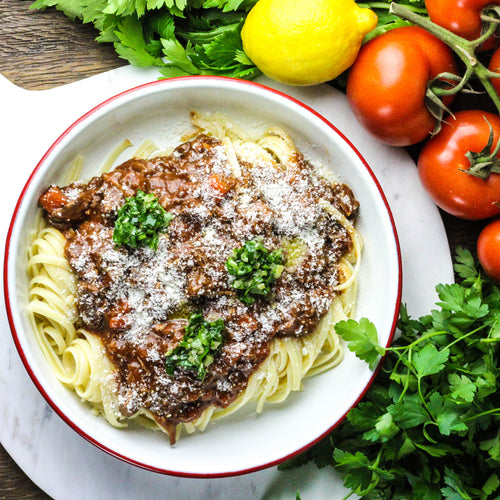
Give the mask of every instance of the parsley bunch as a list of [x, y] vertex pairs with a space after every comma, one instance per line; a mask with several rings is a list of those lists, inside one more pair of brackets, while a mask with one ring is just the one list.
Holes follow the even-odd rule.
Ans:
[[270, 253], [260, 241], [250, 240], [245, 242], [241, 248], [235, 249], [226, 262], [226, 267], [229, 273], [235, 277], [232, 283], [232, 287], [238, 291], [240, 300], [246, 304], [250, 305], [254, 303], [257, 296], [267, 296], [271, 291], [270, 287], [281, 274], [284, 268], [283, 264], [284, 260], [281, 248]]
[[127, 198], [125, 204], [119, 209], [115, 223], [113, 235], [113, 241], [118, 245], [125, 245], [132, 248], [137, 248], [141, 246], [147, 246], [156, 250], [159, 238], [159, 233], [164, 232], [168, 227], [173, 216], [165, 211], [154, 194], [146, 194], [140, 189], [134, 197]]
[[306, 454], [288, 465], [293, 466], [313, 458], [319, 466], [333, 465], [341, 472], [345, 486], [355, 493], [367, 499], [417, 499], [421, 500], [500, 499], [500, 406], [498, 354], [500, 347], [500, 288], [480, 274], [470, 253], [459, 248], [454, 268], [462, 279], [461, 283], [436, 286], [439, 300], [437, 309], [418, 320], [411, 319], [403, 307], [399, 323], [400, 335], [392, 346], [386, 349], [377, 344], [375, 327], [367, 320], [341, 322], [336, 330], [349, 342], [348, 347], [366, 361], [374, 364], [381, 354], [387, 355], [381, 370], [362, 402], [349, 412], [346, 419], [329, 437]]
[[224, 340], [223, 333], [225, 326], [223, 319], [218, 319], [210, 323], [204, 319], [202, 313], [198, 312], [190, 315], [188, 323], [185, 328], [185, 333], [183, 339], [174, 349], [167, 353], [166, 358], [166, 370], [169, 375], [173, 375], [177, 366], [187, 370], [194, 371], [198, 379], [203, 380], [206, 374], [207, 368], [211, 365], [214, 360], [214, 356], [220, 349]]
[[261, 73], [243, 51], [240, 33], [247, 12], [258, 0], [36, 0], [31, 7], [35, 9], [43, 9], [54, 6], [70, 18], [91, 24], [99, 31], [98, 42], [113, 43], [117, 54], [135, 67], [156, 67], [161, 75], [167, 77], [208, 74], [230, 76], [246, 79], [253, 79]]

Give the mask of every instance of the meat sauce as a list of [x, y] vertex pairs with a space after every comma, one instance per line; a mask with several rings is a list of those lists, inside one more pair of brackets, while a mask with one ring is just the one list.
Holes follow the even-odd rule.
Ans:
[[[39, 200], [51, 224], [62, 231], [67, 240], [65, 254], [77, 278], [77, 299], [80, 326], [100, 337], [116, 372], [120, 412], [129, 417], [142, 409], [148, 411], [174, 442], [176, 424], [195, 421], [209, 405], [227, 407], [246, 386], [250, 376], [269, 354], [271, 341], [276, 337], [309, 335], [327, 311], [336, 293], [331, 290], [340, 280], [338, 261], [351, 248], [352, 242], [347, 230], [320, 206], [319, 199], [327, 200], [349, 219], [357, 217], [358, 204], [349, 188], [342, 184], [332, 184], [317, 174], [298, 151], [286, 167], [259, 160], [251, 163], [241, 161], [241, 176], [234, 175], [224, 147], [218, 139], [201, 135], [176, 147], [171, 155], [150, 159], [130, 159], [110, 172], [91, 179], [88, 183], [76, 182], [64, 187], [50, 186]], [[238, 299], [225, 265], [232, 251], [251, 239], [260, 239], [268, 249], [284, 248], [285, 270], [273, 286], [272, 296], [248, 305]], [[139, 190], [154, 194], [165, 209], [174, 216], [167, 231], [160, 236], [157, 249], [118, 247], [113, 243], [113, 229], [118, 209]], [[206, 319], [224, 319], [224, 344], [201, 381], [190, 370], [178, 369], [172, 377], [165, 371], [165, 356], [183, 337], [188, 315], [191, 311], [201, 311]], [[300, 242], [300, 257], [291, 257], [294, 242]]]

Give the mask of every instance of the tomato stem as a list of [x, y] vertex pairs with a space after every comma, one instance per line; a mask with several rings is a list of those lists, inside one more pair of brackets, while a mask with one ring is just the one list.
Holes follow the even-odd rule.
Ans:
[[499, 6], [489, 5], [491, 6], [486, 6], [481, 13], [481, 20], [484, 22], [491, 22], [497, 26], [500, 24], [500, 6]]
[[500, 159], [496, 157], [500, 150], [500, 138], [493, 149], [494, 135], [493, 127], [485, 116], [485, 120], [489, 128], [489, 135], [487, 143], [483, 150], [478, 152], [469, 151], [465, 155], [470, 165], [468, 169], [464, 170], [467, 174], [477, 177], [486, 181], [491, 173], [500, 173]]
[[[363, 8], [378, 9], [389, 10], [391, 5], [385, 2], [369, 1], [360, 3], [357, 2], [359, 7]], [[417, 7], [410, 5], [405, 6], [413, 12], [417, 12], [422, 14], [426, 14], [427, 10], [422, 7]]]
[[483, 43], [487, 41], [496, 31], [498, 27], [498, 23], [500, 22], [500, 19], [490, 16], [482, 15], [481, 18], [483, 22], [487, 23], [487, 29], [482, 33], [480, 37], [476, 39], [471, 42], [476, 48], [480, 47]]
[[[454, 95], [464, 89], [473, 73], [472, 67], [468, 67], [462, 77], [455, 75], [451, 73], [442, 73], [437, 75], [430, 83], [430, 88], [434, 94], [440, 97]], [[448, 84], [447, 88], [442, 87], [435, 84], [435, 82], [444, 82]], [[451, 84], [453, 80], [459, 82], [454, 85]]]
[[458, 57], [462, 60], [466, 67], [465, 74], [461, 82], [454, 87], [454, 90], [447, 90], [446, 93], [456, 93], [463, 89], [468, 80], [474, 75], [479, 80], [500, 113], [500, 97], [496, 91], [490, 80], [491, 77], [498, 77], [499, 75], [491, 71], [480, 62], [474, 53], [480, 45], [493, 34], [497, 26], [498, 19], [491, 20], [485, 33], [475, 40], [471, 41], [465, 39], [430, 21], [430, 19], [423, 17], [402, 5], [391, 2], [389, 12], [394, 14], [403, 19], [407, 20], [424, 29], [438, 38], [452, 49]]

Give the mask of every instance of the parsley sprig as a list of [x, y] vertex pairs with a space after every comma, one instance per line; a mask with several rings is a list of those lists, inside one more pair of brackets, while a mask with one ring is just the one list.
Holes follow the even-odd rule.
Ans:
[[159, 239], [159, 234], [167, 229], [173, 216], [165, 211], [154, 194], [146, 194], [140, 189], [134, 197], [127, 198], [125, 204], [119, 209], [114, 227], [113, 238], [114, 243], [120, 246], [125, 245], [131, 248], [137, 248], [141, 246], [147, 246], [156, 250]]
[[169, 375], [173, 375], [178, 366], [187, 370], [195, 372], [198, 379], [202, 380], [206, 377], [207, 368], [213, 363], [215, 354], [219, 351], [222, 346], [224, 338], [223, 333], [225, 326], [223, 319], [218, 319], [212, 322], [207, 322], [199, 311], [190, 315], [188, 323], [185, 328], [185, 333], [183, 339], [174, 349], [167, 353], [166, 358], [166, 370]]
[[259, 241], [255, 240], [248, 240], [239, 249], [234, 249], [231, 255], [226, 262], [226, 267], [229, 273], [235, 277], [231, 286], [237, 290], [241, 301], [249, 305], [253, 304], [258, 296], [266, 296], [270, 294], [271, 290], [271, 286], [282, 273], [284, 266], [283, 252], [280, 248], [271, 252]]
[[423, 500], [500, 499], [500, 403], [498, 354], [500, 349], [500, 288], [480, 273], [471, 254], [459, 248], [454, 268], [463, 281], [453, 284], [441, 284], [436, 287], [439, 299], [436, 310], [417, 320], [411, 319], [403, 306], [400, 316], [398, 338], [390, 348], [383, 348], [377, 344], [375, 327], [367, 320], [341, 322], [336, 329], [348, 342], [348, 347], [363, 359], [374, 365], [382, 354], [386, 357], [374, 383], [362, 401], [348, 413], [347, 418], [332, 434], [309, 452], [290, 463], [288, 468], [313, 458], [319, 466], [333, 465], [341, 472], [345, 487], [366, 499], [419, 499]]

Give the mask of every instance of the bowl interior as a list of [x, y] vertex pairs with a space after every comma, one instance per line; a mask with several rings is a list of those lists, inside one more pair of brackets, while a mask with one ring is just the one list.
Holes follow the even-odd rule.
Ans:
[[[180, 78], [149, 84], [119, 95], [94, 109], [81, 118], [59, 137], [40, 162], [24, 189], [14, 217], [7, 243], [6, 292], [8, 311], [15, 342], [30, 376], [54, 410], [79, 433], [104, 450], [126, 461], [152, 470], [186, 476], [223, 476], [252, 471], [277, 463], [305, 448], [326, 434], [361, 397], [374, 375], [367, 365], [347, 350], [343, 362], [333, 370], [305, 381], [303, 392], [293, 394], [281, 405], [268, 405], [260, 416], [247, 409], [211, 425], [202, 433], [183, 435], [175, 447], [170, 447], [167, 437], [161, 433], [138, 429], [117, 430], [92, 413], [75, 395], [60, 384], [49, 369], [37, 345], [26, 316], [28, 281], [26, 274], [26, 250], [37, 213], [37, 198], [50, 183], [63, 183], [69, 163], [79, 153], [85, 160], [81, 178], [87, 179], [96, 173], [109, 153], [124, 139], [129, 139], [137, 148], [145, 139], [151, 139], [162, 149], [179, 143], [181, 137], [190, 126], [190, 110], [225, 113], [236, 123], [249, 129], [264, 130], [271, 125], [279, 125], [287, 131], [308, 160], [329, 166], [339, 180], [348, 184], [361, 204], [358, 228], [365, 241], [360, 272], [357, 317], [367, 317], [377, 326], [381, 345], [390, 344], [399, 307], [401, 288], [400, 259], [394, 225], [382, 192], [369, 167], [345, 138], [325, 120], [304, 106], [276, 91], [251, 83], [219, 78]], [[116, 161], [117, 165], [131, 154], [126, 152]]]

